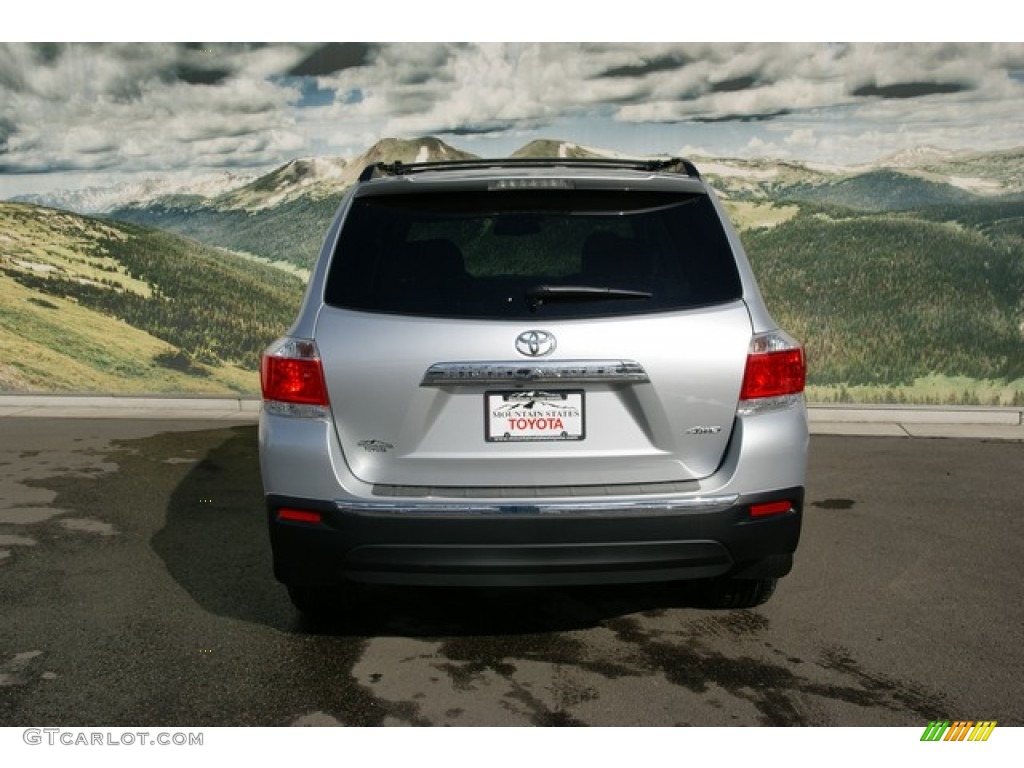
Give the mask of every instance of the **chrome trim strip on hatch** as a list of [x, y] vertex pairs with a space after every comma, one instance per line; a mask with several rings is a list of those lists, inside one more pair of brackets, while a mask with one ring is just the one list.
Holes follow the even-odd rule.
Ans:
[[455, 503], [443, 501], [422, 501], [390, 502], [336, 500], [335, 505], [342, 513], [369, 515], [414, 515], [424, 517], [472, 517], [492, 515], [525, 516], [573, 516], [666, 515], [690, 513], [710, 513], [722, 511], [734, 506], [739, 498], [738, 494], [673, 499], [620, 501], [512, 503], [494, 502]]
[[650, 380], [642, 366], [634, 360], [589, 360], [545, 361], [520, 361], [442, 362], [431, 365], [424, 374], [419, 386], [443, 386], [457, 384], [476, 383], [488, 385], [525, 383], [530, 384], [635, 383], [646, 383]]

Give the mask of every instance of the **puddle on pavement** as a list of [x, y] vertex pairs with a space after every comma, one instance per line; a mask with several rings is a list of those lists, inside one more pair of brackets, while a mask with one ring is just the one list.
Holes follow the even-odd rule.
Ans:
[[852, 508], [856, 502], [849, 499], [833, 498], [811, 502], [811, 506], [828, 510], [847, 510]]

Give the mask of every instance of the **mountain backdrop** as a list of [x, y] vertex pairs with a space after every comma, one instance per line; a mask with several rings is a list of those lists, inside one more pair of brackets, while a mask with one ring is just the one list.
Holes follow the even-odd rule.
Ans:
[[[302, 291], [301, 273], [312, 265], [342, 195], [368, 163], [473, 158], [433, 137], [409, 140], [383, 139], [357, 158], [299, 158], [257, 178], [219, 176], [172, 188], [153, 182], [128, 188], [48, 195], [0, 205], [0, 340], [11, 353], [0, 360], [0, 390], [256, 391], [255, 365], [259, 349], [289, 326]], [[741, 233], [771, 311], [807, 346], [813, 399], [985, 403], [1024, 403], [1024, 150], [970, 154], [924, 148], [863, 167], [847, 168], [762, 160], [692, 158], [728, 207]], [[513, 153], [522, 157], [615, 157], [615, 153], [558, 140], [536, 140]]]

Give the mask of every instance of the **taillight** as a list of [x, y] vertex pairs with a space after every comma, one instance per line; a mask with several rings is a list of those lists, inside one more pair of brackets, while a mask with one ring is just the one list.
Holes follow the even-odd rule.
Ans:
[[283, 338], [279, 340], [263, 353], [260, 367], [262, 396], [268, 409], [283, 415], [314, 417], [326, 415], [326, 409], [329, 404], [320, 357], [316, 345], [312, 340]]
[[782, 332], [772, 332], [756, 335], [752, 340], [748, 353], [740, 397], [739, 413], [748, 413], [788, 406], [797, 400], [804, 390], [806, 377], [806, 366], [803, 350], [798, 343]]

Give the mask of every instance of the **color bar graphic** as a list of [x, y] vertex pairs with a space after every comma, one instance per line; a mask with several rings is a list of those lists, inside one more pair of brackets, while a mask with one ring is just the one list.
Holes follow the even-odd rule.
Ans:
[[997, 724], [997, 721], [951, 721], [929, 721], [919, 741], [987, 741]]

